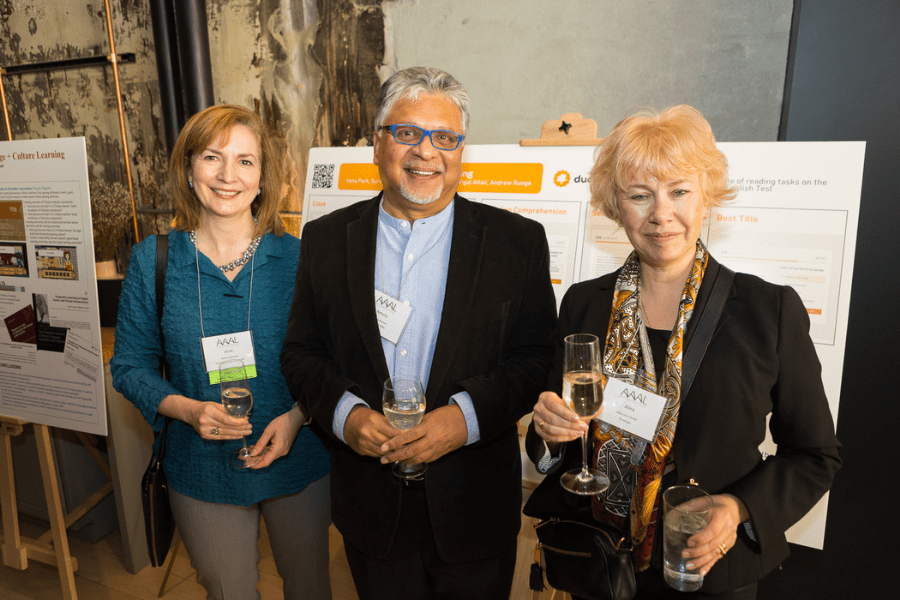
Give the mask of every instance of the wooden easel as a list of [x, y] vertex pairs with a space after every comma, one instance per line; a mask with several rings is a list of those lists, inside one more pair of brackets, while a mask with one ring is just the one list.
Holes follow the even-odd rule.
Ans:
[[602, 138], [597, 138], [597, 123], [592, 119], [584, 119], [580, 113], [566, 113], [559, 119], [544, 121], [539, 139], [520, 139], [520, 146], [581, 146], [585, 145], [596, 146], [602, 142]]
[[[17, 418], [0, 415], [0, 507], [3, 516], [2, 557], [5, 565], [22, 570], [28, 567], [29, 559], [58, 567], [64, 600], [78, 600], [73, 573], [78, 567], [77, 561], [70, 553], [66, 532], [67, 528], [84, 515], [114, 489], [111, 481], [87, 499], [78, 507], [64, 517], [62, 507], [48, 425], [33, 424], [51, 530], [36, 540], [21, 537], [19, 531], [12, 452], [10, 437], [21, 434], [28, 422]], [[95, 449], [91, 454], [108, 476], [111, 472]], [[85, 444], [90, 452], [93, 446]]]

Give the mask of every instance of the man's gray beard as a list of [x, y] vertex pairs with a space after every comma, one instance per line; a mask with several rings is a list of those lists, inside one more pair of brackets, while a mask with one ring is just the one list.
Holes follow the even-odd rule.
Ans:
[[405, 185], [401, 183], [400, 190], [403, 197], [410, 202], [419, 205], [427, 205], [439, 199], [442, 193], [442, 187], [437, 189], [435, 192], [428, 196], [417, 196], [409, 189]]

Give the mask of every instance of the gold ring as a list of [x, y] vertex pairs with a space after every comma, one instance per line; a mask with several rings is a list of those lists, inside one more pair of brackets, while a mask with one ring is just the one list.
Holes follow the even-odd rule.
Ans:
[[219, 429], [218, 427], [214, 427], [213, 429], [212, 427], [211, 434], [214, 435], [218, 435], [219, 433]]
[[539, 422], [538, 424], [543, 431], [546, 431], [546, 423], [544, 422]]
[[718, 550], [720, 553], [721, 557], [725, 557], [728, 551], [724, 543], [722, 543], [718, 546]]

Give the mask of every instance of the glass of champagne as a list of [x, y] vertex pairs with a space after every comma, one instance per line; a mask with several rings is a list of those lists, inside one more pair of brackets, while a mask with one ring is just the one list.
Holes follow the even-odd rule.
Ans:
[[[225, 360], [219, 367], [219, 379], [222, 404], [229, 415], [239, 418], [248, 417], [253, 403], [252, 395], [247, 381], [244, 363], [240, 360]], [[246, 442], [246, 438], [242, 437], [242, 447], [233, 452], [230, 459], [230, 463], [234, 468], [243, 469], [251, 467], [261, 460], [262, 455], [254, 457], [249, 456], [251, 451]]]
[[[395, 428], [402, 431], [412, 429], [420, 423], [425, 413], [425, 399], [423, 387], [419, 378], [414, 376], [395, 376], [385, 381], [383, 395], [383, 412], [389, 423]], [[399, 461], [394, 463], [392, 470], [395, 476], [409, 480], [419, 480], [427, 469], [427, 465], [423, 463], [412, 463], [405, 461]]]
[[[567, 406], [583, 419], [589, 419], [601, 408], [603, 395], [599, 354], [599, 341], [597, 336], [589, 334], [575, 334], [567, 336], [564, 340], [563, 399]], [[582, 435], [582, 467], [562, 474], [560, 482], [566, 490], [579, 495], [594, 495], [604, 491], [610, 486], [609, 478], [597, 470], [588, 468], [588, 431]]]

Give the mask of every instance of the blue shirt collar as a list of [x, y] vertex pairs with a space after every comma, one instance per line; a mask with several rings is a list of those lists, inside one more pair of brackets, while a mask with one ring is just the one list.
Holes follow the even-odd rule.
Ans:
[[[382, 197], [379, 206], [379, 224], [403, 232], [408, 236], [411, 229], [409, 221], [394, 217], [387, 212], [384, 207], [384, 198]], [[438, 227], [453, 219], [455, 203], [455, 198], [445, 208], [435, 215], [416, 220], [414, 224], [417, 226], [420, 224], [430, 224], [434, 225], [436, 230], [442, 229]]]

